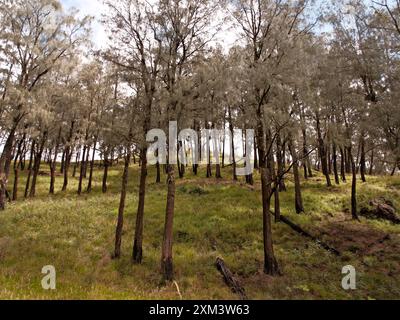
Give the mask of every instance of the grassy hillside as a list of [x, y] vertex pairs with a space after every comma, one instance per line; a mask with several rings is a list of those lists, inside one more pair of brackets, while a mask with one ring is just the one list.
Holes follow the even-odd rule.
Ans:
[[[184, 180], [178, 180], [174, 234], [174, 257], [176, 277], [183, 299], [237, 299], [226, 286], [213, 263], [218, 256], [223, 257], [230, 268], [238, 276], [250, 299], [379, 299], [400, 297], [400, 227], [386, 222], [362, 219], [362, 223], [353, 222], [348, 212], [350, 204], [350, 183], [327, 189], [321, 176], [303, 183], [303, 194], [306, 214], [299, 216], [294, 213], [294, 191], [289, 176], [288, 192], [281, 194], [282, 213], [308, 231], [316, 235], [343, 253], [341, 257], [334, 256], [281, 223], [272, 225], [276, 254], [285, 275], [272, 279], [262, 273], [263, 257], [261, 200], [258, 183], [252, 188], [242, 183], [232, 183], [230, 170], [224, 172], [224, 180], [206, 179], [203, 171], [195, 178], [190, 172]], [[130, 261], [137, 201], [138, 167], [131, 167], [123, 242], [123, 257], [118, 261], [111, 261], [122, 171], [117, 167], [110, 172], [110, 191], [105, 196], [101, 192], [101, 170], [95, 172], [95, 190], [89, 195], [76, 196], [77, 181], [72, 178], [69, 192], [48, 196], [49, 177], [40, 176], [36, 198], [11, 204], [5, 212], [0, 213], [0, 299], [180, 299], [175, 284], [162, 286], [160, 282], [159, 265], [165, 209], [166, 189], [164, 185], [156, 185], [154, 172], [150, 172], [145, 214], [144, 264], [136, 267]], [[400, 178], [368, 177], [368, 183], [359, 185], [359, 201], [361, 205], [378, 196], [386, 196], [400, 209]], [[357, 268], [358, 276], [358, 289], [350, 293], [341, 288], [342, 267], [350, 264]], [[55, 265], [57, 272], [57, 290], [48, 293], [41, 288], [41, 268], [46, 265]], [[390, 240], [380, 243], [386, 234], [390, 234]], [[61, 176], [57, 181], [57, 190], [61, 189]], [[25, 181], [22, 176], [20, 194]]]

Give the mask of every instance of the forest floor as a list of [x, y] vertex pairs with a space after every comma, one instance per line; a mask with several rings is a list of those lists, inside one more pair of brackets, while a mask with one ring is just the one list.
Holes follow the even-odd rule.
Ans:
[[[225, 284], [214, 264], [217, 257], [222, 257], [240, 281], [250, 299], [400, 299], [400, 227], [384, 221], [361, 219], [361, 223], [352, 221], [350, 213], [350, 183], [327, 188], [321, 176], [302, 182], [305, 214], [297, 215], [294, 211], [294, 193], [291, 175], [287, 179], [288, 191], [281, 194], [282, 213], [304, 229], [317, 236], [342, 253], [340, 258], [323, 249], [317, 244], [298, 234], [283, 223], [272, 223], [275, 252], [283, 271], [283, 277], [272, 278], [263, 274], [262, 215], [258, 176], [254, 189], [241, 182], [233, 183], [229, 168], [223, 171], [224, 180], [206, 179], [204, 169], [197, 178], [189, 172], [184, 180], [177, 180], [176, 211], [174, 230], [174, 258], [176, 281], [183, 299], [238, 299]], [[0, 212], [0, 299], [180, 299], [175, 284], [163, 286], [160, 281], [160, 256], [165, 212], [166, 188], [164, 184], [155, 184], [155, 171], [149, 172], [145, 214], [144, 245], [144, 263], [139, 266], [131, 264], [131, 256], [138, 190], [138, 167], [133, 165], [131, 169], [124, 228], [122, 258], [117, 261], [111, 259], [119, 200], [122, 168], [117, 166], [110, 171], [109, 191], [105, 196], [101, 192], [102, 171], [98, 169], [95, 173], [95, 188], [91, 194], [76, 195], [77, 179], [70, 180], [69, 192], [48, 196], [49, 177], [40, 175], [36, 198], [10, 204], [5, 212]], [[383, 196], [400, 208], [400, 177], [368, 177], [368, 183], [359, 184], [359, 200], [360, 206], [375, 198]], [[54, 265], [57, 272], [57, 290], [45, 291], [41, 288], [42, 266]], [[347, 265], [355, 266], [357, 273], [357, 290], [345, 291], [342, 287], [342, 268]], [[22, 174], [19, 194], [23, 194], [25, 178]], [[61, 189], [62, 177], [57, 177], [56, 191]]]

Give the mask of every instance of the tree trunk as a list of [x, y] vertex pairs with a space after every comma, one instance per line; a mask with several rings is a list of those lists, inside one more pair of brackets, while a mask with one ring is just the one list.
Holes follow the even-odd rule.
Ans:
[[18, 191], [19, 175], [19, 171], [21, 163], [21, 160], [23, 152], [22, 147], [25, 143], [26, 134], [25, 133], [23, 137], [20, 141], [18, 145], [16, 156], [14, 162], [14, 175], [13, 194], [12, 201], [17, 201], [18, 199]]
[[65, 159], [64, 164], [65, 162], [64, 169], [64, 181], [62, 190], [64, 193], [67, 189], [68, 185], [68, 181], [69, 169], [72, 156], [71, 148], [70, 144], [72, 140], [75, 125], [75, 121], [72, 121], [68, 139], [66, 148], [65, 149]]
[[[97, 139], [96, 137], [93, 149], [92, 158], [90, 164], [90, 171], [88, 185], [87, 189], [87, 193], [91, 193], [92, 189], [92, 184], [94, 168], [95, 161], [96, 147], [97, 143]], [[129, 155], [129, 161], [130, 159], [131, 155], [130, 157]]]
[[357, 209], [357, 172], [356, 163], [352, 155], [352, 153], [351, 148], [348, 148], [348, 153], [350, 156], [350, 158], [352, 166], [352, 183], [351, 202], [351, 210], [352, 218], [355, 220], [359, 220]]
[[18, 191], [19, 173], [19, 166], [17, 165], [14, 169], [14, 180], [13, 193], [13, 197], [12, 199], [13, 201], [17, 201], [18, 199]]
[[327, 154], [325, 144], [322, 135], [319, 116], [317, 113], [317, 130], [318, 138], [319, 150], [321, 162], [322, 171], [326, 178], [327, 186], [330, 187], [332, 186], [331, 180], [329, 174]]
[[108, 152], [105, 152], [104, 157], [104, 169], [102, 183], [102, 193], [107, 193], [107, 192], [108, 186], [107, 188], [108, 173], [109, 165]]
[[61, 161], [60, 174], [63, 174], [64, 173], [65, 159], [65, 149], [63, 152]]
[[371, 152], [370, 165], [369, 175], [371, 176], [373, 175], [374, 165], [374, 157], [375, 153], [373, 149]]
[[[283, 154], [281, 136], [279, 132], [276, 139], [276, 143], [277, 151], [276, 149], [277, 155], [278, 175], [279, 176], [281, 176], [283, 174], [284, 168], [284, 162], [285, 162]], [[287, 190], [286, 187], [283, 177], [281, 178], [279, 182], [279, 190], [280, 192], [284, 192]]]
[[289, 143], [289, 150], [291, 153], [293, 161], [293, 170], [295, 185], [295, 203], [296, 213], [299, 214], [304, 212], [304, 208], [303, 203], [301, 189], [300, 177], [298, 163], [298, 157], [295, 149], [293, 145], [293, 140], [292, 137]]
[[29, 195], [31, 198], [35, 197], [36, 193], [36, 188], [37, 178], [39, 173], [41, 162], [45, 144], [47, 139], [47, 133], [46, 131], [43, 135], [42, 140], [35, 158], [34, 164], [34, 168], [33, 172], [32, 181], [31, 187]]
[[29, 194], [29, 190], [31, 177], [33, 168], [33, 162], [35, 150], [35, 144], [36, 144], [35, 140], [32, 140], [32, 142], [30, 154], [30, 159], [28, 167], [28, 174], [26, 182], [24, 197], [27, 198]]
[[115, 244], [115, 248], [113, 258], [116, 259], [120, 258], [121, 254], [122, 235], [123, 231], [124, 221], [124, 214], [126, 198], [128, 181], [129, 175], [129, 167], [131, 158], [131, 154], [130, 150], [126, 150], [124, 169], [122, 181], [122, 186], [121, 191], [119, 208], [117, 225], [116, 229]]
[[134, 240], [133, 253], [133, 262], [137, 264], [141, 264], [143, 259], [143, 240], [144, 218], [144, 214], [145, 200], [146, 190], [147, 168], [147, 147], [142, 147], [140, 154], [141, 164], [140, 184], [139, 189], [139, 199], [137, 212], [135, 232]]
[[81, 161], [80, 174], [78, 188], [78, 195], [81, 195], [82, 191], [82, 187], [84, 175], [85, 169], [85, 165], [86, 155], [87, 147], [85, 144], [83, 151], [82, 159]]
[[89, 158], [91, 149], [91, 145], [88, 145], [87, 148], [86, 153], [86, 157], [84, 163], [83, 178], [86, 179], [87, 177], [87, 171], [89, 162]]
[[2, 154], [0, 158], [0, 211], [5, 210], [6, 204], [6, 196], [8, 180], [9, 170], [11, 164], [12, 158], [12, 152], [15, 136], [16, 131], [18, 123], [16, 123], [10, 132], [4, 147]]
[[272, 179], [271, 169], [268, 163], [270, 158], [268, 154], [266, 154], [266, 149], [267, 143], [262, 121], [263, 117], [259, 115], [260, 122], [258, 126], [259, 157], [259, 161], [261, 174], [262, 198], [263, 212], [263, 231], [264, 253], [264, 272], [269, 275], [273, 276], [281, 273], [274, 253], [272, 235], [272, 231], [270, 211], [270, 201], [272, 193], [271, 183]]
[[163, 277], [165, 281], [172, 281], [174, 276], [173, 265], [173, 254], [172, 250], [173, 246], [173, 222], [174, 218], [175, 196], [175, 174], [173, 165], [168, 165], [168, 176], [167, 180], [168, 188], [165, 223], [162, 249], [161, 268]]
[[337, 157], [337, 147], [335, 143], [333, 143], [333, 169], [335, 178], [335, 182], [338, 186], [340, 184], [340, 180], [338, 172]]
[[346, 182], [346, 174], [345, 161], [346, 163], [345, 153], [342, 147], [340, 147], [341, 161], [341, 178], [343, 182]]
[[361, 137], [361, 147], [360, 164], [360, 168], [361, 178], [364, 183], [366, 182], [366, 162], [365, 145], [365, 141], [364, 137]]

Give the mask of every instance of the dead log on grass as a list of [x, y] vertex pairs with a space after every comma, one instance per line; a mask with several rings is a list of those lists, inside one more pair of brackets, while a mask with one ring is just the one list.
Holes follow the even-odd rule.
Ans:
[[301, 235], [305, 237], [310, 239], [326, 250], [337, 256], [340, 256], [341, 254], [339, 251], [332, 247], [327, 244], [303, 229], [299, 226], [295, 224], [287, 218], [281, 215], [280, 220], [280, 221], [284, 223], [290, 227], [295, 231]]
[[226, 265], [223, 259], [219, 258], [217, 258], [216, 262], [216, 266], [219, 271], [223, 276], [226, 284], [230, 287], [233, 292], [239, 295], [242, 300], [248, 300], [248, 298], [245, 292], [245, 289], [240, 285], [239, 281], [235, 278], [233, 274]]
[[400, 218], [396, 215], [396, 210], [392, 202], [382, 198], [372, 200], [369, 204], [371, 208], [362, 208], [360, 212], [362, 216], [369, 218], [376, 219], [380, 219], [392, 222], [394, 224], [400, 224]]

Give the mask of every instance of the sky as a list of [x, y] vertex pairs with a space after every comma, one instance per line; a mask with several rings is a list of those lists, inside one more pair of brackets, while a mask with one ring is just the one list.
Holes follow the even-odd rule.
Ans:
[[[102, 14], [106, 12], [106, 7], [103, 3], [103, 0], [60, 0], [65, 9], [75, 8], [79, 10], [81, 16], [87, 16], [85, 15], [93, 16], [95, 20], [92, 25], [93, 31], [92, 40], [98, 49], [104, 48], [109, 40], [102, 25], [99, 21], [101, 18]], [[226, 25], [221, 32], [220, 32], [215, 40], [222, 44], [224, 48], [229, 48], [236, 42], [237, 38], [234, 32], [230, 30]]]
[[104, 29], [102, 25], [98, 20], [101, 19], [101, 15], [105, 12], [105, 7], [102, 0], [60, 0], [65, 9], [69, 9], [74, 8], [78, 9], [80, 13], [80, 16], [94, 16], [95, 20], [92, 25], [93, 31], [92, 39], [94, 43], [97, 48], [102, 48], [107, 43], [108, 39]]

